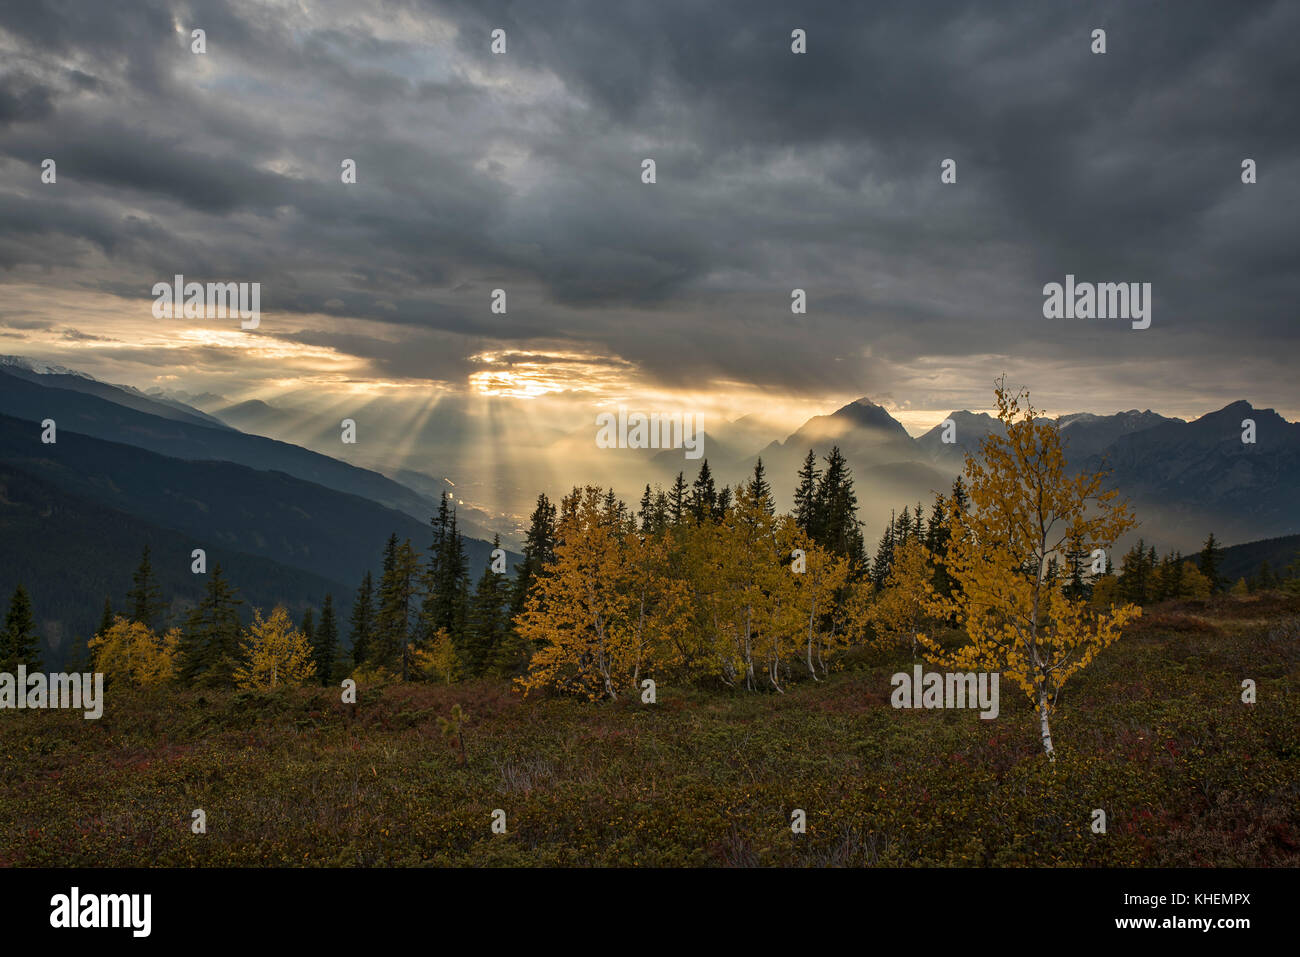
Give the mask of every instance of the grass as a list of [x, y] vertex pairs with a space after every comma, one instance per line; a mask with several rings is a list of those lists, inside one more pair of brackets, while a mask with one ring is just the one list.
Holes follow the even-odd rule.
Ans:
[[[15, 866], [530, 866], [875, 866], [1300, 866], [1300, 600], [1274, 595], [1157, 607], [1065, 689], [1053, 727], [1059, 757], [1054, 766], [1043, 759], [1029, 702], [1004, 682], [999, 719], [982, 721], [974, 711], [896, 711], [889, 706], [890, 675], [912, 663], [857, 655], [825, 683], [793, 683], [785, 696], [659, 686], [656, 706], [633, 701], [593, 705], [565, 699], [521, 699], [503, 682], [362, 688], [356, 718], [334, 689], [307, 689], [269, 696], [230, 692], [108, 693], [104, 718], [88, 722], [77, 712], [0, 711], [0, 864]], [[461, 766], [437, 723], [459, 702], [465, 712], [466, 766]], [[788, 823], [796, 807], [807, 812], [807, 834], [793, 835]], [[1257, 704], [1241, 703], [1242, 678], [1257, 682]], [[206, 812], [207, 834], [191, 834], [191, 811]], [[507, 834], [491, 833], [492, 810], [506, 811]], [[1106, 811], [1107, 834], [1089, 830], [1096, 808]]]

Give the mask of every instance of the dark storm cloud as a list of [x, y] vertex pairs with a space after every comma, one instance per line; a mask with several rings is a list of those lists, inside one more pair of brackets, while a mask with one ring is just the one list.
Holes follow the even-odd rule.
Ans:
[[[389, 375], [464, 376], [478, 350], [566, 342], [631, 361], [664, 385], [699, 387], [713, 377], [799, 392], [888, 390], [891, 362], [1002, 353], [1040, 360], [1179, 362], [1180, 375], [1213, 379], [1224, 362], [1288, 344], [1300, 278], [1296, 229], [1300, 63], [1292, 51], [1300, 7], [1287, 3], [1072, 4], [669, 2], [421, 2], [288, 4], [89, 2], [6, 6], [0, 13], [5, 65], [0, 70], [0, 268], [82, 266], [80, 282], [136, 297], [169, 275], [261, 280], [264, 310], [361, 319], [343, 331], [284, 330], [293, 338], [366, 356]], [[1152, 282], [1156, 309], [1148, 332], [1042, 320], [1042, 285], [1070, 272], [1085, 280]], [[14, 185], [48, 156], [61, 162], [58, 189]], [[810, 316], [794, 320], [787, 305], [792, 287], [808, 289]], [[510, 315], [492, 316], [487, 299], [495, 286], [509, 289]], [[496, 26], [507, 30], [508, 54], [492, 56], [487, 37]], [[939, 185], [939, 161], [957, 159], [958, 185]], [[1259, 161], [1259, 185], [1240, 184], [1240, 161]], [[791, 55], [790, 30], [807, 29], [809, 54]], [[358, 184], [338, 183], [342, 158], [358, 161]], [[207, 30], [208, 54], [189, 53], [191, 28]], [[1089, 52], [1092, 28], [1107, 29], [1107, 55]], [[655, 158], [659, 183], [640, 184], [640, 161]], [[411, 329], [406, 349], [393, 342], [392, 327]]]

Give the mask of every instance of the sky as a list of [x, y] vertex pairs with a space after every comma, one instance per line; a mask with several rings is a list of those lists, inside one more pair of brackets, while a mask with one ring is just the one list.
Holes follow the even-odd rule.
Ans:
[[[865, 395], [919, 433], [957, 409], [989, 409], [994, 379], [1005, 372], [1051, 414], [1148, 409], [1189, 419], [1242, 398], [1297, 419], [1295, 302], [1300, 301], [1300, 57], [1300, 5], [1293, 3], [1007, 3], [543, 2], [45, 0], [0, 7], [0, 351], [63, 364], [112, 382], [206, 397], [207, 409], [254, 398], [332, 423], [355, 409], [388, 416], [415, 435], [432, 416], [471, 416], [487, 444], [527, 431], [581, 429], [603, 408], [691, 412], [716, 423], [755, 413], [787, 428]], [[189, 281], [260, 282], [262, 319], [254, 331], [227, 319], [155, 319], [152, 286], [179, 273]], [[1135, 331], [1127, 321], [1043, 318], [1043, 286], [1069, 275], [1080, 281], [1151, 283], [1151, 327]], [[794, 288], [806, 290], [807, 314], [791, 313]], [[492, 290], [506, 290], [506, 314], [491, 311]], [[806, 54], [791, 52], [794, 29], [806, 30]], [[1256, 161], [1257, 183], [1242, 183], [1244, 158]], [[943, 160], [955, 160], [956, 182], [940, 182]], [[56, 160], [56, 182], [41, 182], [44, 159]], [[656, 182], [641, 181], [645, 158], [656, 161]], [[1093, 30], [1105, 30], [1106, 53], [1093, 53]], [[505, 30], [505, 53], [491, 51], [494, 29]], [[356, 183], [341, 182], [346, 159], [356, 162]], [[193, 53], [192, 30], [203, 29], [206, 52]]]

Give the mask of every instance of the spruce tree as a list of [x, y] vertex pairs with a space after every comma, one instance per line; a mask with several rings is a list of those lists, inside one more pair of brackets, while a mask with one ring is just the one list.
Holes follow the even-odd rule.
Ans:
[[689, 503], [689, 512], [697, 525], [716, 520], [718, 502], [718, 494], [707, 459], [704, 459], [692, 487]]
[[418, 560], [409, 540], [399, 544], [395, 532], [390, 538], [385, 553], [382, 576], [379, 587], [374, 638], [369, 657], [372, 662], [399, 673], [404, 681], [409, 674], [412, 639], [412, 619], [415, 612], [415, 602], [420, 571]]
[[432, 519], [433, 537], [424, 577], [423, 602], [420, 610], [419, 631], [421, 642], [431, 641], [440, 630], [445, 631], [462, 659], [468, 659], [465, 634], [468, 602], [468, 561], [464, 551], [463, 540], [458, 530], [455, 510], [448, 507], [448, 497], [444, 495], [440, 503], [439, 514]]
[[95, 633], [96, 636], [106, 634], [108, 630], [112, 627], [114, 621], [114, 617], [111, 605], [111, 599], [106, 595], [100, 623]]
[[518, 616], [523, 610], [529, 592], [533, 582], [542, 575], [544, 567], [554, 559], [556, 524], [556, 510], [545, 494], [540, 494], [531, 517], [523, 548], [523, 561], [517, 566], [514, 586], [512, 591], [510, 607], [511, 618]]
[[760, 457], [757, 457], [753, 474], [746, 486], [749, 495], [754, 502], [758, 503], [769, 516], [773, 516], [775, 512], [775, 505], [770, 484], [766, 479], [765, 468]]
[[653, 498], [650, 484], [647, 483], [640, 501], [638, 515], [641, 531], [648, 534], [654, 531]]
[[[470, 605], [468, 623], [467, 654], [463, 664], [467, 673], [475, 677], [485, 675], [496, 662], [508, 625], [507, 614], [509, 599], [509, 589], [505, 574], [494, 572], [490, 561], [485, 567], [477, 583]], [[493, 548], [500, 548], [499, 536], [494, 536]]]
[[313, 642], [316, 627], [314, 609], [309, 606], [305, 611], [298, 629], [305, 637], [309, 645]]
[[350, 620], [350, 639], [352, 657], [354, 666], [361, 666], [367, 659], [374, 636], [375, 616], [372, 574], [367, 570], [358, 589]]
[[892, 565], [895, 542], [896, 518], [891, 510], [891, 516], [888, 524], [878, 544], [871, 567], [871, 577], [874, 587], [878, 590], [883, 589]]
[[818, 490], [820, 474], [815, 453], [810, 449], [798, 473], [798, 482], [794, 495], [794, 517], [797, 527], [816, 541], [820, 539], [820, 530], [818, 518]]
[[673, 486], [668, 495], [669, 516], [672, 526], [680, 526], [688, 512], [688, 488], [684, 478], [684, 473], [679, 471]]
[[[814, 497], [816, 519], [812, 522], [816, 530], [811, 533], [814, 540], [834, 553], [846, 558], [856, 567], [864, 561], [864, 550], [860, 522], [857, 516], [857, 500], [850, 468], [839, 447], [834, 446], [826, 459], [826, 468], [817, 481]], [[911, 531], [910, 521], [905, 521], [903, 527], [908, 535]]]
[[160, 588], [152, 571], [149, 546], [145, 544], [140, 564], [133, 575], [133, 587], [126, 598], [131, 620], [144, 624], [152, 630], [157, 630], [160, 624], [158, 620], [165, 608]]
[[331, 594], [327, 593], [324, 598], [320, 620], [315, 629], [314, 636], [311, 642], [313, 660], [316, 666], [317, 675], [323, 685], [329, 685], [332, 681], [338, 650], [338, 628]]
[[223, 576], [221, 566], [217, 563], [209, 577], [203, 598], [187, 618], [183, 628], [179, 652], [180, 659], [179, 678], [183, 684], [216, 687], [232, 686], [234, 670], [239, 666], [241, 629], [238, 607], [243, 602]]
[[1219, 575], [1220, 550], [1219, 544], [1211, 531], [1198, 558], [1198, 565], [1200, 572], [1209, 580], [1211, 592], [1219, 590], [1224, 583]]
[[[35, 632], [35, 622], [30, 597], [22, 584], [18, 584], [11, 596], [3, 630], [0, 634], [0, 670], [12, 674], [21, 663], [33, 672], [43, 667], [39, 649], [39, 642]], [[21, 689], [19, 693], [25, 693], [25, 689]]]
[[926, 527], [925, 540], [926, 549], [933, 556], [934, 566], [932, 584], [937, 594], [945, 598], [950, 596], [953, 584], [945, 563], [950, 535], [946, 520], [947, 503], [943, 495], [936, 492], [935, 501]]

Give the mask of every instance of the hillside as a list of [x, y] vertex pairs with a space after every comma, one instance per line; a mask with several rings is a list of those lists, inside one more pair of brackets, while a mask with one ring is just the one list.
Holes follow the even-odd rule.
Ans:
[[1300, 535], [1290, 535], [1236, 545], [1223, 549], [1220, 560], [1219, 575], [1231, 583], [1240, 578], [1250, 578], [1258, 572], [1262, 563], [1267, 562], [1274, 575], [1283, 575], [1290, 564], [1300, 562]]
[[61, 429], [132, 446], [178, 459], [227, 461], [259, 470], [276, 471], [396, 509], [421, 522], [438, 509], [436, 502], [380, 474], [301, 447], [255, 435], [248, 435], [222, 424], [209, 425], [139, 410], [137, 398], [119, 389], [109, 398], [111, 387], [96, 382], [98, 394], [64, 388], [60, 383], [67, 377], [44, 375], [23, 377], [0, 368], [0, 413], [36, 423], [52, 417]]
[[[80, 648], [99, 623], [105, 597], [110, 597], [120, 612], [143, 548], [148, 545], [162, 593], [171, 603], [171, 622], [178, 623], [187, 608], [200, 598], [207, 579], [190, 573], [190, 556], [195, 538], [73, 494], [0, 462], [0, 560], [0, 601], [7, 601], [15, 586], [22, 582], [31, 595], [38, 622], [38, 633], [45, 639], [44, 664], [52, 669], [76, 662]], [[326, 593], [332, 593], [336, 609], [346, 622], [356, 584], [336, 581], [254, 555], [220, 548], [209, 548], [209, 569], [220, 563], [224, 574], [245, 600], [244, 615], [249, 618], [253, 607], [269, 608], [284, 602], [297, 620], [308, 605], [319, 608]]]
[[[221, 461], [184, 461], [59, 428], [57, 444], [41, 444], [37, 424], [0, 414], [0, 460], [80, 498], [128, 513], [160, 527], [185, 533], [194, 547], [205, 547], [213, 556], [228, 551], [256, 555], [354, 588], [366, 571], [378, 569], [384, 544], [392, 531], [422, 552], [431, 536], [429, 525], [393, 509], [285, 474]], [[464, 546], [475, 573], [488, 562], [491, 543], [467, 539]], [[21, 556], [24, 550], [7, 544], [4, 550]]]
[[[0, 724], [0, 754], [24, 756], [0, 776], [0, 866], [756, 866], [1300, 866], [1300, 697], [1286, 692], [1300, 677], [1300, 601], [1272, 598], [1157, 608], [1068, 685], [1054, 724], [1059, 760], [1044, 762], [1027, 700], [1007, 685], [998, 719], [986, 722], [970, 711], [899, 711], [890, 707], [890, 674], [911, 664], [901, 658], [860, 658], [822, 684], [795, 684], [786, 695], [731, 694], [660, 685], [658, 704], [593, 705], [569, 699], [520, 699], [503, 683], [362, 686], [355, 720], [331, 690], [315, 689], [273, 695], [221, 692], [112, 695], [98, 722], [67, 711], [10, 713]], [[455, 703], [464, 707], [467, 766], [460, 767], [437, 726]], [[1238, 699], [1241, 674], [1258, 680], [1259, 703], [1247, 707]], [[210, 833], [196, 839], [187, 827], [193, 806], [206, 809]], [[807, 834], [791, 834], [791, 812], [806, 811]], [[1097, 807], [1108, 815], [1105, 835], [1089, 831]], [[506, 813], [507, 833], [490, 832], [493, 810]]]

